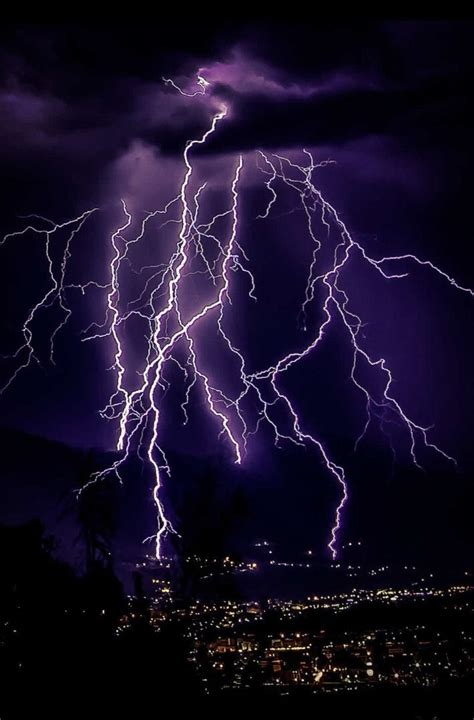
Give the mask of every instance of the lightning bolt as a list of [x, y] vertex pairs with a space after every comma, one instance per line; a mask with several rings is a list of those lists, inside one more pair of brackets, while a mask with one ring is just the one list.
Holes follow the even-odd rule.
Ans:
[[211, 84], [200, 74], [197, 74], [196, 79], [196, 84], [199, 86], [198, 89], [192, 92], [188, 92], [180, 87], [173, 79], [169, 78], [162, 77], [163, 82], [176, 90], [182, 95], [186, 97], [194, 97], [197, 95], [205, 95], [207, 87]]
[[[33, 323], [40, 312], [50, 309], [57, 303], [63, 314], [63, 318], [51, 332], [49, 343], [50, 347], [49, 361], [54, 365], [54, 344], [56, 336], [66, 325], [72, 313], [67, 301], [67, 290], [78, 289], [84, 294], [89, 287], [94, 286], [102, 289], [106, 287], [95, 281], [90, 281], [84, 284], [66, 284], [65, 279], [69, 260], [71, 256], [71, 244], [74, 238], [80, 231], [87, 219], [99, 209], [95, 208], [86, 211], [76, 218], [60, 223], [56, 223], [49, 219], [34, 214], [25, 217], [41, 222], [47, 226], [42, 228], [35, 224], [29, 224], [22, 229], [5, 235], [0, 242], [0, 247], [12, 239], [27, 235], [36, 235], [44, 239], [44, 253], [49, 283], [49, 287], [42, 296], [29, 310], [26, 318], [21, 329], [21, 333], [23, 341], [13, 353], [3, 358], [7, 360], [19, 361], [17, 366], [0, 389], [0, 396], [32, 362], [40, 363], [34, 344], [34, 333], [32, 327]], [[60, 261], [54, 258], [52, 252], [52, 245], [57, 234], [65, 229], [70, 232], [66, 239]]]
[[[343, 220], [314, 183], [314, 172], [333, 161], [315, 162], [311, 152], [304, 150], [302, 164], [280, 154], [257, 151], [255, 160], [270, 198], [255, 221], [271, 221], [282, 190], [296, 197], [296, 207], [302, 210], [312, 252], [297, 320], [306, 336], [300, 348], [284, 349], [267, 368], [250, 368], [245, 352], [231, 335], [229, 317], [235, 304], [233, 277], [240, 275], [249, 299], [257, 303], [256, 283], [242, 239], [239, 218], [239, 190], [245, 168], [243, 155], [236, 157], [228, 187], [229, 201], [211, 217], [205, 217], [206, 182], [195, 188], [193, 157], [225, 120], [229, 109], [222, 104], [201, 136], [186, 142], [182, 157], [183, 176], [179, 189], [163, 208], [145, 213], [132, 213], [125, 199], [121, 201], [122, 220], [109, 236], [110, 257], [107, 283], [91, 280], [83, 284], [69, 282], [68, 273], [73, 241], [96, 208], [60, 225], [36, 215], [33, 223], [5, 237], [2, 242], [30, 233], [44, 238], [49, 287], [29, 311], [21, 330], [23, 342], [8, 360], [18, 363], [2, 388], [2, 393], [32, 361], [38, 361], [33, 324], [39, 314], [57, 306], [62, 316], [50, 334], [50, 362], [54, 364], [54, 342], [71, 315], [67, 292], [78, 289], [83, 295], [91, 286], [105, 293], [105, 317], [84, 329], [83, 342], [106, 339], [110, 342], [114, 388], [101, 417], [117, 424], [115, 461], [93, 475], [80, 491], [113, 474], [122, 482], [122, 469], [132, 454], [137, 454], [153, 475], [152, 494], [157, 517], [154, 545], [159, 559], [166, 535], [177, 532], [165, 510], [162, 497], [164, 477], [171, 477], [171, 468], [159, 439], [164, 398], [173, 384], [168, 371], [171, 367], [183, 377], [181, 411], [186, 425], [192, 394], [200, 390], [210, 417], [230, 449], [235, 463], [241, 465], [248, 450], [248, 441], [267, 425], [278, 448], [285, 442], [315, 449], [330, 478], [338, 485], [339, 495], [328, 542], [329, 553], [336, 559], [339, 533], [349, 492], [345, 469], [331, 455], [323, 440], [306, 428], [295, 398], [282, 389], [282, 375], [319, 349], [332, 325], [340, 321], [351, 356], [350, 380], [365, 405], [365, 421], [353, 446], [356, 451], [374, 421], [393, 447], [386, 426], [395, 423], [405, 431], [414, 465], [421, 469], [420, 447], [428, 448], [454, 464], [455, 460], [431, 440], [430, 432], [406, 412], [393, 389], [394, 378], [387, 358], [372, 355], [363, 343], [363, 320], [353, 309], [343, 280], [354, 256], [388, 281], [406, 279], [410, 262], [434, 272], [458, 291], [474, 296], [473, 290], [463, 286], [432, 262], [410, 254], [373, 258], [351, 234]], [[205, 321], [215, 323], [217, 339], [238, 369], [233, 391], [225, 390], [206, 368], [199, 349], [198, 327]], [[171, 227], [176, 227], [172, 250], [165, 261], [135, 267], [134, 253], [152, 232], [154, 237]], [[126, 356], [130, 341], [127, 327], [135, 321], [143, 325], [146, 349], [140, 369]], [[183, 300], [189, 277], [205, 279], [207, 288], [190, 314]], [[186, 98], [207, 94], [209, 84], [199, 73], [196, 90], [183, 89], [170, 79], [162, 80]], [[322, 312], [319, 326], [310, 328], [309, 311], [316, 304]], [[52, 243], [62, 229], [68, 233], [60, 251], [52, 252]], [[128, 297], [131, 285], [139, 287], [132, 299]], [[158, 254], [165, 253], [166, 242]]]
[[[299, 165], [285, 157], [275, 154], [271, 160], [263, 151], [260, 155], [271, 170], [262, 170], [271, 177], [265, 184], [272, 195], [262, 218], [268, 217], [277, 197], [274, 186], [277, 179], [297, 192], [308, 221], [308, 233], [315, 246], [300, 314], [304, 321], [303, 329], [306, 329], [306, 310], [315, 297], [315, 288], [318, 282], [324, 285], [326, 291], [323, 306], [324, 319], [313, 339], [302, 350], [286, 354], [271, 367], [253, 374], [250, 378], [257, 380], [270, 379], [275, 395], [285, 403], [292, 419], [295, 438], [317, 445], [327, 468], [339, 482], [342, 492], [328, 546], [334, 558], [337, 554], [336, 542], [341, 523], [341, 514], [348, 497], [348, 489], [343, 468], [334, 463], [319, 440], [301, 430], [299, 417], [288, 397], [278, 389], [277, 382], [279, 375], [311, 353], [319, 346], [335, 315], [340, 317], [346, 330], [352, 351], [351, 381], [365, 398], [367, 415], [365, 424], [355, 444], [356, 448], [364, 436], [373, 417], [378, 417], [383, 427], [384, 417], [383, 413], [387, 411], [405, 427], [409, 435], [411, 456], [414, 464], [421, 469], [417, 454], [417, 444], [418, 440], [456, 465], [456, 460], [428, 439], [428, 428], [422, 426], [409, 417], [392, 393], [393, 374], [385, 358], [373, 358], [357, 339], [363, 324], [360, 317], [349, 309], [349, 297], [339, 283], [342, 271], [348, 264], [353, 253], [357, 252], [386, 279], [400, 279], [406, 277], [408, 273], [386, 273], [383, 268], [385, 263], [409, 260], [428, 267], [443, 277], [458, 290], [472, 295], [473, 291], [460, 285], [446, 273], [430, 261], [422, 260], [411, 254], [373, 259], [351, 235], [335, 209], [312, 183], [312, 172], [323, 164], [315, 164], [310, 151], [303, 150], [309, 161], [307, 165]], [[323, 244], [314, 234], [312, 221], [314, 213], [319, 211], [322, 224], [329, 234], [331, 226], [328, 220], [332, 221], [339, 233], [339, 240], [335, 247], [329, 269], [316, 275], [317, 256]], [[363, 381], [357, 377], [360, 364], [381, 372], [385, 379], [381, 398], [377, 399]], [[288, 168], [296, 172], [296, 176], [288, 174]]]
[[[141, 386], [129, 392], [123, 385], [125, 368], [122, 363], [123, 349], [117, 328], [129, 314], [121, 315], [118, 307], [119, 297], [119, 269], [126, 256], [130, 241], [123, 240], [120, 247], [118, 240], [131, 224], [131, 216], [123, 201], [123, 210], [127, 221], [112, 234], [113, 255], [110, 266], [111, 288], [108, 297], [108, 314], [97, 333], [87, 335], [87, 340], [111, 335], [115, 348], [114, 367], [117, 371], [116, 388], [103, 415], [109, 417], [116, 417], [117, 407], [121, 406], [117, 450], [124, 452], [111, 466], [95, 474], [82, 489], [113, 472], [118, 475], [121, 467], [128, 457], [137, 434], [141, 429], [140, 444], [143, 440], [143, 429], [150, 425], [145, 454], [154, 476], [153, 496], [157, 511], [158, 525], [156, 536], [156, 554], [160, 556], [162, 538], [169, 532], [176, 532], [166, 515], [160, 497], [163, 470], [170, 475], [170, 468], [165, 455], [158, 442], [160, 412], [159, 391], [166, 388], [165, 368], [168, 361], [174, 361], [188, 376], [188, 372], [173, 355], [183, 341], [187, 344], [188, 356], [187, 364], [195, 376], [188, 389], [185, 403], [189, 401], [189, 392], [198, 379], [202, 382], [210, 413], [220, 422], [221, 431], [231, 443], [237, 464], [241, 462], [241, 447], [231, 428], [229, 418], [221, 407], [225, 395], [212, 385], [209, 378], [199, 366], [192, 333], [193, 326], [214, 310], [221, 307], [229, 286], [229, 271], [236, 261], [235, 252], [237, 224], [237, 187], [243, 163], [242, 157], [239, 158], [232, 183], [232, 208], [219, 217], [230, 214], [232, 218], [231, 232], [225, 248], [221, 240], [215, 240], [221, 256], [221, 286], [214, 301], [204, 304], [187, 320], [183, 319], [178, 292], [181, 284], [188, 275], [185, 271], [192, 259], [192, 246], [194, 242], [197, 255], [203, 260], [206, 270], [214, 285], [217, 281], [204, 254], [200, 238], [201, 234], [208, 234], [218, 217], [198, 229], [199, 197], [205, 187], [203, 185], [194, 196], [194, 212], [188, 199], [188, 190], [193, 170], [189, 156], [195, 146], [204, 144], [227, 113], [224, 107], [213, 117], [210, 127], [201, 138], [188, 141], [183, 156], [185, 172], [179, 195], [181, 206], [180, 230], [176, 249], [164, 271], [159, 288], [165, 285], [165, 303], [154, 315], [146, 365], [141, 375]], [[165, 330], [172, 321], [178, 326], [171, 335]], [[152, 291], [151, 309], [157, 288]], [[164, 465], [156, 459], [156, 449]], [[166, 212], [176, 199], [170, 202], [163, 212]], [[143, 237], [143, 228], [136, 241]]]

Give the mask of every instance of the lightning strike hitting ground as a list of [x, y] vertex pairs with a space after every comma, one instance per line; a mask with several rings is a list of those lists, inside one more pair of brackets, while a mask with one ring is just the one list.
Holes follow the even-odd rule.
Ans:
[[[308, 340], [299, 348], [283, 348], [270, 366], [262, 369], [249, 368], [249, 360], [231, 335], [229, 319], [237, 303], [233, 295], [233, 277], [240, 274], [247, 287], [248, 298], [257, 303], [258, 292], [239, 226], [239, 190], [245, 166], [242, 154], [235, 159], [228, 205], [209, 218], [203, 217], [208, 182], [192, 191], [194, 155], [224, 123], [229, 109], [221, 105], [201, 137], [187, 142], [183, 154], [183, 178], [179, 190], [162, 209], [147, 213], [140, 222], [122, 199], [123, 220], [110, 237], [111, 256], [106, 284], [91, 280], [84, 284], [68, 282], [68, 270], [73, 241], [97, 207], [86, 211], [76, 218], [59, 224], [38, 216], [31, 216], [36, 222], [4, 237], [2, 244], [32, 233], [44, 239], [49, 288], [30, 309], [21, 330], [22, 343], [5, 361], [16, 365], [1, 388], [2, 393], [37, 358], [33, 326], [38, 314], [58, 307], [62, 316], [50, 334], [50, 362], [54, 364], [54, 341], [71, 316], [67, 293], [79, 290], [83, 295], [91, 286], [105, 293], [105, 318], [85, 328], [83, 342], [108, 338], [113, 356], [114, 389], [101, 416], [117, 424], [116, 459], [110, 466], [94, 474], [80, 492], [113, 473], [122, 481], [121, 470], [134, 453], [146, 463], [153, 475], [153, 498], [157, 511], [156, 554], [159, 558], [166, 534], [176, 532], [165, 510], [161, 493], [164, 473], [169, 478], [171, 469], [159, 440], [164, 400], [171, 386], [185, 395], [180, 405], [185, 425], [190, 420], [188, 411], [192, 394], [201, 390], [212, 424], [227, 443], [237, 464], [244, 462], [250, 437], [255, 436], [266, 423], [278, 448], [285, 442], [315, 448], [340, 493], [327, 547], [335, 559], [343, 509], [349, 496], [345, 469], [332, 458], [322, 439], [304, 429], [297, 400], [281, 389], [281, 376], [291, 367], [318, 350], [332, 324], [340, 320], [352, 356], [350, 380], [365, 405], [365, 422], [355, 442], [355, 451], [374, 421], [386, 436], [385, 424], [394, 422], [406, 432], [413, 463], [420, 468], [419, 447], [429, 448], [451, 462], [456, 461], [429, 439], [428, 430], [407, 414], [394, 393], [392, 372], [386, 358], [371, 355], [361, 340], [362, 318], [351, 309], [350, 298], [344, 287], [344, 273], [355, 256], [387, 280], [403, 279], [409, 274], [396, 268], [413, 262], [438, 274], [460, 292], [474, 295], [474, 291], [461, 285], [434, 264], [411, 254], [373, 258], [351, 235], [343, 220], [314, 184], [314, 172], [331, 161], [315, 162], [310, 151], [302, 150], [303, 163], [279, 154], [258, 151], [254, 157], [270, 199], [254, 221], [261, 224], [272, 217], [281, 193], [295, 195], [296, 206], [304, 212], [307, 238], [312, 250], [298, 321]], [[206, 336], [210, 344], [216, 337], [238, 368], [232, 393], [206, 370], [195, 332], [204, 321], [215, 323], [215, 334]], [[163, 221], [158, 230], [174, 224], [178, 229], [172, 251], [167, 261], [157, 251], [157, 263], [135, 267], [130, 255], [143, 243], [151, 224], [161, 217]], [[139, 321], [146, 337], [146, 349], [141, 367], [130, 366], [128, 326]], [[204, 278], [208, 286], [190, 314], [186, 307], [186, 282], [191, 276]], [[187, 98], [205, 94], [210, 84], [198, 74], [196, 91], [187, 92], [169, 78], [163, 81]], [[318, 327], [310, 328], [309, 312], [318, 302], [323, 318]], [[142, 284], [133, 299], [126, 298], [131, 275]], [[53, 256], [51, 249], [57, 234], [64, 229], [69, 233]], [[183, 383], [168, 380], [171, 365], [182, 375]], [[382, 391], [374, 391], [369, 380], [381, 378]]]

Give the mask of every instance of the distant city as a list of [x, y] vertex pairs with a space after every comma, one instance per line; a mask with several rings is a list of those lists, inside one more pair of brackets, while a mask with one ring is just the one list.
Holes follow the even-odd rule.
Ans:
[[[195, 671], [205, 694], [249, 690], [276, 692], [347, 693], [379, 687], [436, 687], [439, 683], [467, 677], [474, 671], [474, 634], [472, 630], [472, 604], [474, 585], [470, 571], [461, 571], [456, 582], [449, 582], [430, 571], [423, 571], [412, 565], [367, 567], [361, 564], [323, 563], [316, 561], [312, 550], [306, 550], [296, 559], [280, 559], [278, 548], [268, 540], [255, 541], [251, 559], [221, 558], [186, 557], [178, 568], [174, 559], [148, 556], [135, 566], [136, 592], [128, 597], [128, 611], [121, 618], [117, 634], [125, 632], [141, 618], [159, 633], [169, 625], [181, 625], [188, 648], [188, 661]], [[282, 570], [309, 574], [316, 585], [320, 576], [345, 581], [346, 589], [340, 592], [315, 593], [294, 599], [265, 595], [268, 572]], [[240, 582], [243, 576], [254, 581], [249, 588]], [[362, 542], [355, 542], [353, 550], [360, 549]], [[252, 587], [257, 594], [249, 598]]]

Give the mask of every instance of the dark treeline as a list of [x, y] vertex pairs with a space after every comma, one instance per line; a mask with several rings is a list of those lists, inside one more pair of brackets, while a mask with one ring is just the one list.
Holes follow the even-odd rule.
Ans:
[[84, 573], [79, 575], [71, 567], [55, 558], [53, 539], [47, 537], [40, 522], [34, 521], [22, 527], [0, 527], [0, 715], [1, 719], [36, 717], [72, 717], [76, 714], [91, 717], [107, 712], [105, 716], [124, 713], [127, 706], [137, 707], [141, 702], [150, 702], [153, 696], [166, 698], [175, 697], [179, 688], [186, 687], [187, 697], [194, 692], [193, 678], [189, 671], [181, 632], [171, 626], [159, 633], [154, 632], [148, 622], [146, 601], [137, 601], [134, 610], [135, 622], [124, 632], [117, 634], [117, 627], [121, 614], [125, 611], [127, 599], [109, 561], [91, 558]]

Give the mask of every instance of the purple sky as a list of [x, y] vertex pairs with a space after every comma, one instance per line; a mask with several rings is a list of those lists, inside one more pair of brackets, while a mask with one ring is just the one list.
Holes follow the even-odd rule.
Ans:
[[[0, 154], [5, 171], [2, 186], [2, 235], [25, 227], [21, 216], [34, 212], [61, 222], [98, 205], [100, 210], [78, 237], [69, 269], [72, 282], [107, 281], [111, 233], [121, 221], [121, 197], [137, 223], [144, 213], [162, 206], [178, 193], [183, 176], [183, 150], [186, 140], [201, 136], [224, 103], [229, 113], [204, 148], [195, 153], [191, 195], [204, 180], [208, 181], [202, 216], [211, 216], [230, 200], [230, 185], [238, 154], [245, 160], [240, 183], [240, 239], [255, 278], [259, 303], [248, 302], [243, 276], [237, 280], [229, 327], [254, 372], [267, 366], [286, 352], [306, 345], [297, 320], [312, 252], [298, 199], [283, 187], [267, 221], [254, 220], [268, 204], [269, 192], [257, 167], [258, 151], [282, 154], [302, 164], [306, 147], [318, 161], [330, 159], [336, 162], [315, 172], [314, 182], [371, 257], [414, 253], [435, 263], [465, 287], [472, 286], [472, 250], [469, 234], [471, 123], [469, 90], [472, 71], [469, 26], [452, 23], [390, 22], [353, 25], [284, 26], [247, 25], [166, 27], [157, 31], [141, 27], [24, 26], [5, 29], [1, 43]], [[423, 268], [404, 263], [407, 279], [387, 281], [355, 257], [344, 271], [343, 282], [353, 309], [364, 319], [363, 347], [375, 357], [385, 356], [394, 374], [394, 394], [409, 416], [422, 426], [434, 425], [430, 438], [460, 462], [461, 473], [453, 474], [442, 460], [423, 452], [427, 475], [409, 470], [407, 441], [399, 427], [391, 435], [399, 454], [393, 471], [386, 436], [373, 424], [355, 457], [351, 449], [365, 419], [363, 400], [348, 380], [352, 360], [341, 324], [331, 325], [321, 351], [286, 373], [282, 386], [295, 400], [306, 430], [322, 438], [335, 461], [345, 465], [352, 499], [347, 508], [347, 531], [376, 538], [385, 513], [390, 530], [387, 545], [396, 543], [397, 520], [388, 508], [392, 494], [413, 507], [408, 525], [416, 543], [419, 516], [433, 535], [439, 525], [456, 552], [468, 542], [456, 503], [466, 502], [472, 457], [472, 298]], [[106, 423], [98, 414], [113, 390], [113, 348], [108, 340], [81, 343], [81, 330], [102, 317], [105, 306], [104, 292], [92, 291], [82, 298], [72, 294], [73, 319], [57, 341], [57, 365], [48, 364], [48, 320], [46, 315], [34, 326], [40, 364], [29, 367], [0, 399], [1, 425], [72, 446], [110, 451], [116, 442], [117, 422]], [[268, 523], [270, 532], [298, 537], [301, 523], [323, 543], [337, 498], [313, 451], [295, 457], [293, 451], [274, 451], [269, 433], [264, 430], [250, 444], [240, 483], [259, 487], [251, 531]], [[44, 257], [36, 235], [12, 238], [1, 250], [2, 354], [13, 353], [21, 341], [19, 327], [48, 282]], [[178, 373], [170, 372], [177, 394], [165, 400], [159, 443], [176, 459], [175, 491], [169, 490], [172, 517], [180, 518], [171, 498], [186, 481], [180, 458], [221, 456], [231, 464], [229, 449], [196, 393], [190, 406], [193, 422], [183, 429], [179, 407], [183, 386]], [[232, 393], [233, 372], [214, 342], [215, 330], [207, 322], [195, 332], [206, 367]], [[140, 364], [139, 326], [128, 331], [127, 361], [131, 375]], [[189, 314], [202, 287], [192, 277], [183, 292], [183, 310]], [[133, 256], [137, 263], [161, 262], [150, 239]], [[196, 93], [199, 73], [209, 84], [204, 95], [184, 96], [161, 79], [171, 77], [185, 93]], [[165, 256], [177, 239], [173, 223], [161, 233], [160, 252]], [[313, 334], [323, 319], [316, 302], [309, 317]], [[8, 433], [11, 458], [21, 454], [23, 435], [16, 446]], [[5, 360], [0, 378], [7, 379], [15, 365]], [[304, 483], [322, 484], [307, 499]], [[152, 528], [152, 509], [145, 503], [142, 513]], [[123, 279], [123, 293], [135, 291], [131, 278]], [[275, 526], [261, 518], [270, 506]], [[286, 522], [285, 502], [291, 507], [291, 518]], [[455, 501], [445, 499], [452, 484]], [[426, 477], [435, 487], [430, 497]], [[7, 472], [7, 486], [16, 480]], [[439, 503], [448, 505], [444, 518]]]

